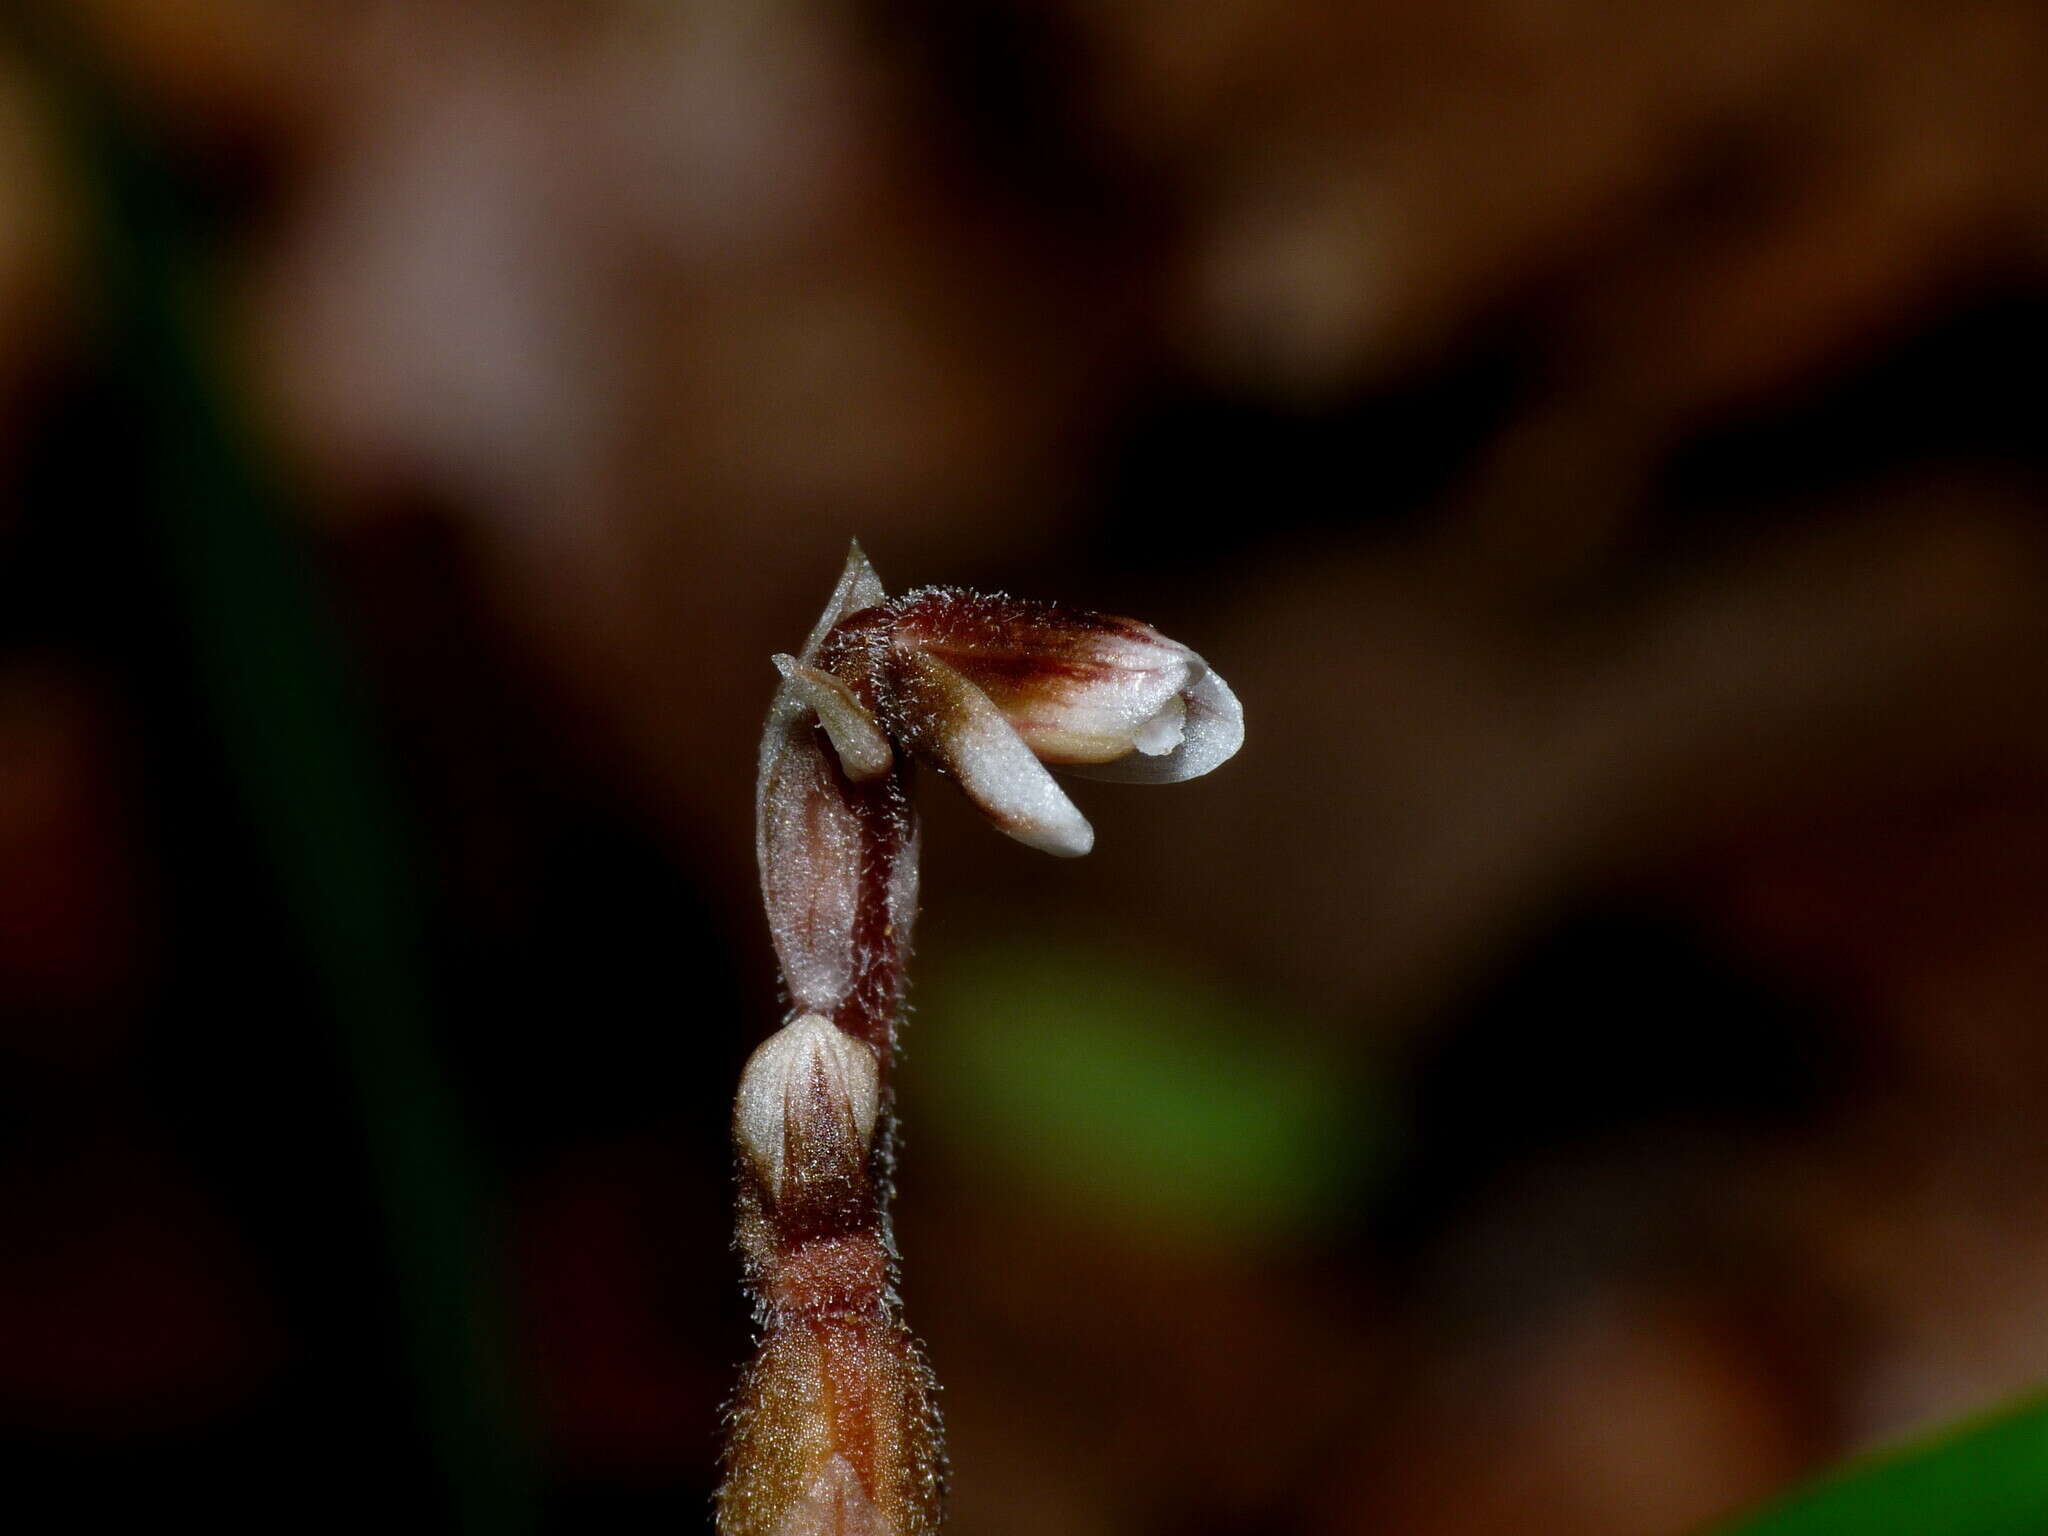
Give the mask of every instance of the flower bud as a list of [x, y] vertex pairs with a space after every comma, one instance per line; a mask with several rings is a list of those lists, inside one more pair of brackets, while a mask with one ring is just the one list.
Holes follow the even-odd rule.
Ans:
[[878, 1065], [872, 1048], [846, 1034], [821, 1015], [806, 1013], [771, 1036], [752, 1054], [743, 1071], [734, 1110], [734, 1141], [767, 1199], [778, 1206], [819, 1198], [863, 1181], [879, 1109], [880, 1095]]

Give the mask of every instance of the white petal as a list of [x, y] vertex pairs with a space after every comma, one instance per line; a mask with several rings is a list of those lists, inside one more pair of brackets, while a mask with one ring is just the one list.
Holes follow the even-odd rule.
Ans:
[[1067, 770], [1083, 777], [1116, 782], [1151, 783], [1179, 782], [1206, 774], [1233, 756], [1241, 747], [1244, 736], [1242, 707], [1225, 682], [1196, 657], [1192, 678], [1180, 696], [1186, 707], [1185, 724], [1180, 743], [1164, 755], [1146, 755], [1142, 750], [1107, 763], [1072, 766]]
[[797, 662], [790, 656], [779, 654], [771, 658], [787, 683], [819, 718], [848, 778], [856, 783], [875, 778], [887, 772], [893, 764], [893, 751], [876, 721], [847, 684], [829, 672]]
[[951, 668], [926, 656], [903, 657], [904, 677], [915, 686], [929, 722], [929, 736], [919, 744], [1001, 831], [1034, 848], [1062, 857], [1084, 856], [1093, 846], [1092, 828], [994, 704], [978, 689]]

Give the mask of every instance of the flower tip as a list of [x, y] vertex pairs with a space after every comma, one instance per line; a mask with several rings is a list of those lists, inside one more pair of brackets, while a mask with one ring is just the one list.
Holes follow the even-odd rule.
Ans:
[[1187, 693], [1188, 727], [1180, 748], [1182, 779], [1204, 775], [1235, 755], [1244, 744], [1243, 708], [1231, 689], [1219, 675], [1203, 664]]
[[832, 594], [799, 655], [799, 659], [807, 663], [814, 661], [826, 636], [839, 621], [853, 613], [877, 606], [887, 601], [886, 590], [857, 540], [850, 543], [848, 555]]
[[1091, 824], [1068, 803], [1069, 815], [1055, 815], [1012, 826], [1006, 825], [1000, 828], [1015, 839], [1035, 849], [1058, 857], [1073, 858], [1085, 856], [1093, 850], [1094, 834]]
[[1067, 770], [1079, 776], [1111, 782], [1174, 783], [1206, 775], [1236, 754], [1244, 741], [1243, 707], [1223, 679], [1191, 652], [1190, 678], [1170, 705], [1145, 723], [1133, 739], [1137, 750], [1108, 762], [1068, 765]]

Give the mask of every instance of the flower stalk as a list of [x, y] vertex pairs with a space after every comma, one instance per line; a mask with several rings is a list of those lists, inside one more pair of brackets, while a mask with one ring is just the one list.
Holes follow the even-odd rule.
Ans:
[[891, 600], [857, 545], [801, 652], [773, 658], [782, 679], [764, 731], [757, 785], [757, 850], [765, 905], [788, 1007], [783, 1026], [757, 1049], [742, 1073], [732, 1122], [738, 1167], [738, 1243], [760, 1333], [733, 1407], [717, 1517], [720, 1536], [933, 1536], [942, 1524], [946, 1469], [932, 1372], [903, 1319], [888, 1203], [894, 1160], [890, 1073], [917, 897], [918, 826], [910, 791], [920, 762], [953, 781], [996, 827], [1026, 844], [1065, 857], [1089, 852], [1093, 830], [1045, 767], [1049, 763], [1099, 777], [1167, 783], [1210, 771], [1242, 744], [1242, 717], [1234, 696], [1197, 654], [1135, 621], [949, 588], [925, 588]]

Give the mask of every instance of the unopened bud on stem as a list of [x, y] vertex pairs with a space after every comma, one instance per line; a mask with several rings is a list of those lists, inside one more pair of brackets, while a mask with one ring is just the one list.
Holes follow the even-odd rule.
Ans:
[[859, 1176], [865, 1166], [879, 1111], [879, 1070], [873, 1049], [843, 1032], [820, 1014], [804, 1014], [774, 1034], [755, 1051], [743, 1071], [734, 1112], [734, 1139], [768, 1199], [779, 1203], [801, 1193]]

